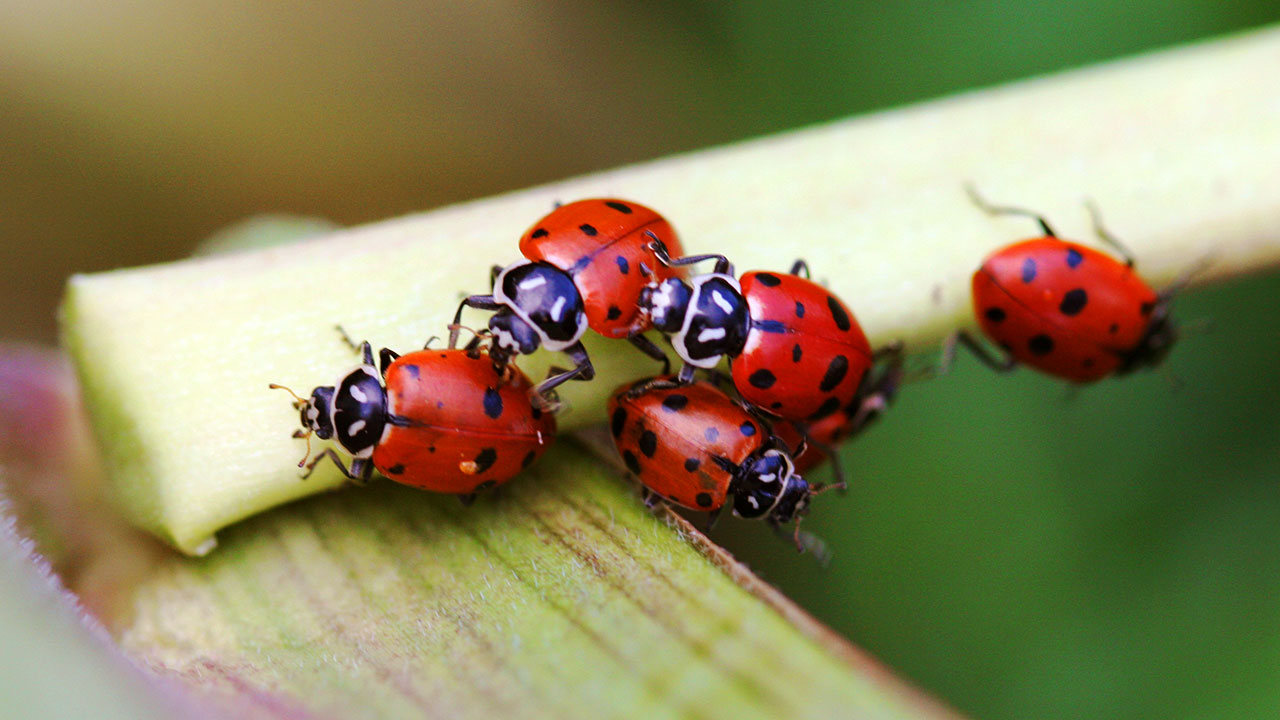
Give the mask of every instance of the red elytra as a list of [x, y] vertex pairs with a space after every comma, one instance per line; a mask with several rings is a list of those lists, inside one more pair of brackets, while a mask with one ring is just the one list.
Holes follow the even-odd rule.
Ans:
[[589, 328], [607, 337], [624, 338], [650, 329], [648, 318], [638, 307], [639, 295], [650, 279], [640, 271], [643, 262], [657, 280], [685, 275], [683, 268], [670, 268], [655, 262], [646, 246], [656, 238], [679, 254], [681, 246], [675, 231], [659, 213], [641, 204], [614, 198], [578, 200], [562, 205], [530, 227], [520, 239], [519, 249], [528, 260], [546, 262], [568, 273], [581, 296]]
[[504, 483], [532, 464], [554, 441], [556, 425], [553, 414], [539, 410], [530, 403], [531, 382], [519, 369], [508, 365], [505, 375], [499, 375], [488, 357], [459, 350], [422, 350], [396, 358], [385, 374], [388, 414], [409, 420], [407, 427], [392, 423], [373, 453], [372, 462], [379, 471], [397, 482], [436, 492], [463, 494]]
[[740, 281], [742, 294], [748, 305], [750, 324], [741, 354], [730, 359], [733, 383], [745, 401], [784, 420], [819, 420], [852, 403], [864, 377], [873, 365], [873, 353], [865, 334], [846, 304], [822, 286], [798, 275], [753, 271], [742, 274]]
[[1077, 382], [1090, 382], [1159, 359], [1148, 343], [1154, 333], [1165, 330], [1164, 304], [1160, 296], [1125, 263], [1097, 250], [1047, 235], [1009, 245], [991, 254], [972, 277], [973, 309], [984, 332], [1015, 359], [1052, 375]]
[[735, 515], [748, 518], [762, 517], [776, 525], [795, 519], [806, 511], [811, 490], [800, 475], [795, 474], [792, 460], [760, 422], [711, 383], [677, 384], [671, 377], [621, 386], [610, 398], [608, 407], [612, 437], [626, 467], [657, 497], [683, 507], [715, 513], [731, 501]]

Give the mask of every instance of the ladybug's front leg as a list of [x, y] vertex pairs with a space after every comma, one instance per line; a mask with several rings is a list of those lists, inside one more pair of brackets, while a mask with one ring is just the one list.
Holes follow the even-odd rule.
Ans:
[[641, 334], [636, 334], [627, 337], [629, 342], [650, 357], [663, 363], [662, 375], [666, 375], [670, 374], [670, 360], [666, 353], [659, 347], [645, 336]]
[[372, 473], [372, 466], [368, 459], [362, 458], [354, 459], [349, 468], [332, 448], [327, 448], [314, 458], [306, 467], [306, 472], [302, 475], [302, 479], [308, 479], [314, 471], [317, 465], [327, 458], [333, 462], [346, 477], [359, 485], [365, 484], [369, 479]]
[[651, 231], [645, 231], [652, 240], [647, 246], [655, 255], [662, 264], [668, 267], [686, 266], [710, 260], [715, 260], [714, 272], [718, 274], [733, 275], [733, 265], [724, 255], [716, 254], [709, 254], [672, 258], [664, 242]]
[[567, 381], [573, 379], [588, 381], [594, 378], [594, 368], [584, 347], [580, 341], [563, 350], [576, 363], [574, 368], [557, 372], [559, 368], [552, 368], [552, 374], [535, 388], [535, 394], [540, 401], [546, 404], [551, 404], [547, 396], [550, 391]]
[[493, 311], [500, 311], [504, 305], [494, 300], [493, 295], [473, 295], [461, 300], [452, 322], [449, 327], [449, 348], [452, 349], [456, 347], [461, 326], [461, 318], [463, 311], [467, 306], [482, 310]]

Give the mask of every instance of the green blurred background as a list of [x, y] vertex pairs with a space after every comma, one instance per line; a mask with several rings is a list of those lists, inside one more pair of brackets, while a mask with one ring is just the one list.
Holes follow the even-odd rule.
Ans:
[[[1269, 23], [1280, 19], [1275, 2], [1108, 2], [700, 3], [681, 0], [557, 2], [263, 4], [246, 0], [52, 2], [0, 4], [0, 303], [0, 337], [54, 341], [54, 309], [66, 274], [180, 258], [214, 230], [256, 212], [293, 212], [359, 223], [591, 171]], [[1186, 296], [1177, 305], [1182, 318], [1213, 318], [1213, 331], [1186, 338], [1169, 365], [1184, 383], [1177, 391], [1159, 373], [1103, 384], [1071, 396], [1061, 384], [1024, 373], [997, 378], [967, 362], [945, 379], [907, 388], [897, 409], [844, 455], [858, 480], [846, 499], [824, 497], [808, 528], [825, 536], [837, 558], [825, 573], [755, 527], [727, 521], [716, 536], [806, 607], [911, 679], [975, 718], [1280, 718], [1280, 392], [1272, 378], [1280, 356], [1279, 277], [1262, 277]]]

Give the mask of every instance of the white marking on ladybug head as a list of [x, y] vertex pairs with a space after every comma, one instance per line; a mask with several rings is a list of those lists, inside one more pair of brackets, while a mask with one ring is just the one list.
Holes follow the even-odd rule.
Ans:
[[718, 340], [726, 336], [726, 330], [720, 326], [715, 328], [705, 328], [700, 331], [697, 338], [699, 343], [706, 343], [713, 340]]
[[358, 419], [349, 426], [347, 432], [349, 437], [353, 437], [366, 427], [366, 421], [362, 419]]
[[505, 329], [499, 328], [491, 328], [494, 339], [500, 348], [516, 353], [519, 353], [519, 347], [513, 335]]
[[349, 394], [357, 401], [361, 403], [368, 402], [368, 396], [358, 385], [353, 385], [349, 387]]
[[748, 502], [752, 507], [754, 509], [759, 509], [759, 503], [753, 495], [748, 495], [746, 498]]
[[559, 322], [563, 319], [564, 308], [567, 303], [567, 298], [561, 296], [557, 298], [550, 311], [553, 319], [557, 322]]

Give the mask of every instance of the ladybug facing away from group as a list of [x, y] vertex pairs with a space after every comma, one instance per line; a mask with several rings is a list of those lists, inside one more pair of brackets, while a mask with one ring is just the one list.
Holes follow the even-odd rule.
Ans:
[[807, 512], [811, 497], [823, 488], [813, 487], [796, 472], [790, 452], [762, 422], [713, 385], [703, 381], [682, 385], [669, 382], [670, 378], [656, 378], [622, 386], [614, 392], [607, 405], [614, 444], [628, 470], [640, 480], [649, 493], [649, 502], [667, 501], [681, 507], [710, 513], [709, 525], [727, 505], [741, 518], [762, 518], [776, 529], [793, 520], [797, 522], [796, 539], [800, 547], [799, 519]]
[[294, 437], [330, 439], [353, 458], [349, 468], [332, 448], [326, 449], [307, 464], [307, 476], [327, 457], [351, 480], [368, 481], [374, 469], [396, 482], [431, 491], [456, 494], [469, 503], [477, 492], [504, 483], [534, 462], [553, 443], [556, 425], [553, 415], [530, 404], [531, 381], [515, 367], [509, 365], [499, 370], [475, 341], [465, 349], [426, 349], [401, 356], [385, 348], [380, 351], [380, 367], [376, 367], [369, 342], [360, 344], [361, 363], [331, 386], [316, 387], [308, 399], [296, 398], [303, 428]]
[[944, 350], [943, 367], [950, 363], [956, 342], [964, 345], [987, 365], [1003, 372], [1021, 363], [1066, 380], [1082, 384], [1160, 364], [1168, 354], [1178, 335], [1167, 310], [1174, 288], [1159, 294], [1135, 273], [1133, 255], [1100, 225], [1096, 211], [1089, 205], [1098, 236], [1124, 257], [1123, 261], [1089, 247], [1060, 239], [1044, 219], [1033, 212], [1017, 208], [992, 206], [969, 188], [973, 201], [988, 214], [1029, 216], [1038, 222], [1045, 235], [1008, 245], [989, 255], [972, 277], [973, 306], [980, 327], [1008, 355], [997, 359], [967, 334], [957, 332]]
[[651, 276], [664, 279], [683, 275], [683, 269], [657, 265], [647, 244], [656, 239], [669, 247], [680, 248], [678, 238], [668, 222], [654, 210], [634, 202], [616, 199], [587, 199], [560, 206], [526, 230], [519, 243], [524, 258], [504, 268], [494, 266], [492, 293], [464, 298], [455, 315], [451, 338], [454, 342], [464, 307], [494, 311], [487, 324], [493, 340], [489, 353], [500, 366], [516, 356], [535, 352], [539, 347], [568, 354], [575, 367], [552, 375], [537, 386], [537, 393], [542, 396], [569, 379], [591, 380], [595, 372], [580, 339], [588, 327], [606, 337], [627, 339], [651, 357], [665, 363], [666, 355], [641, 334], [650, 327], [649, 316], [641, 311], [638, 301]]

